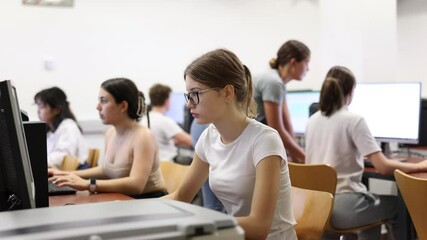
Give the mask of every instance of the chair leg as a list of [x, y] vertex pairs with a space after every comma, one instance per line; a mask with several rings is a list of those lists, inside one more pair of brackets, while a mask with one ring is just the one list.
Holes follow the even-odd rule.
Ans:
[[392, 226], [390, 223], [386, 223], [385, 225], [387, 230], [387, 239], [390, 240], [395, 240]]

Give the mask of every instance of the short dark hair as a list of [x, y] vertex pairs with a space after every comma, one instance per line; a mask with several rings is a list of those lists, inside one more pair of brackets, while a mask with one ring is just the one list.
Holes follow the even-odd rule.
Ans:
[[169, 86], [161, 84], [154, 84], [150, 89], [149, 91], [150, 103], [151, 106], [163, 106], [166, 100], [170, 97], [170, 92], [171, 94], [172, 90]]

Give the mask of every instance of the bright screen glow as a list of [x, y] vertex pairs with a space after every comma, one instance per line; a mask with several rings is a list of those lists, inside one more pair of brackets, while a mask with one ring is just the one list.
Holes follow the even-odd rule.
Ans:
[[421, 93], [421, 83], [358, 83], [355, 90], [352, 102], [349, 106], [349, 110], [359, 114], [364, 117], [373, 136], [379, 141], [409, 143], [418, 143]]
[[287, 104], [290, 112], [290, 116], [292, 124], [295, 134], [299, 135], [303, 135], [309, 118], [309, 108], [311, 104], [319, 102], [319, 98], [320, 94], [318, 91], [289, 91], [286, 96]]
[[184, 93], [180, 92], [172, 92], [170, 95], [170, 105], [169, 109], [165, 114], [171, 118], [176, 122], [182, 126], [183, 122], [184, 124], [185, 111], [186, 99], [185, 101]]

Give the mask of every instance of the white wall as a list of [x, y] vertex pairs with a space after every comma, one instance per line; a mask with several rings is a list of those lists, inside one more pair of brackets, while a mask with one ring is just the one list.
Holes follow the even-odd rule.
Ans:
[[397, 23], [397, 32], [398, 48], [399, 64], [397, 68], [397, 75], [399, 80], [406, 81], [423, 81], [423, 90], [422, 88], [423, 97], [427, 98], [427, 69], [426, 65], [427, 51], [427, 1], [423, 0], [398, 0]]
[[[0, 80], [11, 79], [17, 88], [21, 108], [27, 110], [32, 120], [37, 120], [36, 108], [33, 104], [33, 97], [36, 92], [44, 88], [56, 85], [64, 89], [68, 95], [74, 112], [80, 121], [99, 124], [98, 115], [95, 109], [99, 86], [105, 79], [122, 76], [134, 80], [144, 93], [156, 82], [168, 83], [175, 91], [184, 91], [183, 70], [194, 58], [207, 51], [220, 47], [226, 47], [237, 53], [241, 59], [255, 74], [265, 69], [270, 58], [274, 57], [281, 44], [289, 39], [298, 39], [307, 44], [312, 52], [310, 70], [303, 82], [291, 82], [288, 89], [319, 89], [326, 72], [333, 65], [344, 65], [352, 69], [360, 82], [388, 81], [426, 81], [424, 67], [427, 37], [426, 24], [426, 3], [422, 0], [391, 1], [385, 0], [184, 0], [74, 0], [74, 8], [23, 6], [19, 0], [1, 0], [0, 5]], [[52, 70], [45, 69], [45, 62], [51, 62]], [[427, 84], [423, 84], [423, 96], [427, 95]], [[101, 145], [101, 140], [96, 140], [96, 146]]]
[[[100, 83], [108, 78], [122, 76], [132, 78], [145, 93], [154, 82], [168, 83], [177, 91], [184, 91], [183, 70], [189, 62], [202, 53], [218, 47], [226, 47], [236, 52], [255, 74], [267, 67], [268, 60], [274, 56], [279, 46], [285, 41], [292, 38], [301, 40], [309, 46], [312, 52], [311, 70], [302, 83], [293, 82], [288, 85], [292, 89], [310, 88], [319, 89], [325, 73], [332, 65], [343, 64], [352, 68], [360, 81], [396, 81], [395, 73], [397, 56], [396, 45], [396, 2], [387, 0], [368, 1], [338, 0], [132, 0], [113, 1], [109, 0], [75, 0], [74, 8], [65, 8], [26, 6], [15, 0], [1, 0], [0, 5], [0, 27], [2, 35], [0, 39], [0, 79], [12, 79], [17, 88], [21, 107], [29, 112], [31, 119], [37, 120], [36, 111], [32, 98], [38, 90], [57, 84], [67, 92], [73, 109], [80, 121], [98, 119], [95, 107]], [[44, 68], [45, 61], [51, 61], [53, 70], [49, 71]]]

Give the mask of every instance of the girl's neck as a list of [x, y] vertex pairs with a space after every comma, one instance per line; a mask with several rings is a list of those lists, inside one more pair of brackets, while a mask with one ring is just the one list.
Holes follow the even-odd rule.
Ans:
[[164, 114], [166, 112], [166, 108], [163, 106], [153, 106], [151, 110], [151, 111], [156, 112], [158, 112]]
[[131, 119], [127, 119], [127, 120], [122, 122], [122, 123], [114, 125], [116, 132], [117, 135], [119, 136], [123, 136], [127, 134], [130, 131], [136, 126], [139, 124], [135, 121]]
[[278, 72], [279, 76], [282, 80], [284, 84], [286, 84], [292, 80], [292, 79], [289, 73], [289, 67], [290, 66], [286, 65], [282, 67], [280, 66], [279, 65]]
[[221, 141], [225, 144], [232, 142], [240, 136], [245, 129], [249, 123], [249, 118], [245, 116], [237, 116], [230, 121], [230, 119], [228, 119], [222, 122], [217, 123], [213, 123], [219, 132], [221, 136]]

